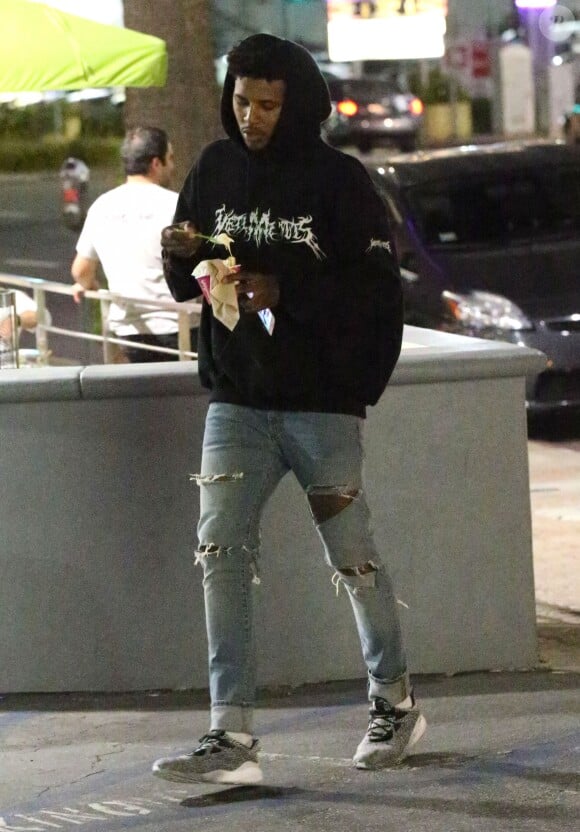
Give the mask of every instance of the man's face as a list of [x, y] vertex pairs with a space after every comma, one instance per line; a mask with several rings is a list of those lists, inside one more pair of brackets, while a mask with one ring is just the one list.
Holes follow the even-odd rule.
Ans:
[[246, 146], [253, 151], [263, 150], [267, 146], [271, 139], [280, 117], [285, 95], [285, 82], [281, 80], [270, 81], [246, 77], [236, 78], [233, 95], [233, 110], [237, 123]]
[[171, 183], [175, 165], [174, 162], [174, 151], [171, 143], [168, 143], [168, 149], [164, 158], [159, 160], [160, 162], [157, 168], [158, 180], [158, 184], [163, 187], [169, 187]]

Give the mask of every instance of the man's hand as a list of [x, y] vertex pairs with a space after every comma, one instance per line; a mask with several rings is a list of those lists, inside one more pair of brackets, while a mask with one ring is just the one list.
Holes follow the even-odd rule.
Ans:
[[243, 270], [231, 273], [223, 278], [223, 283], [235, 283], [240, 309], [245, 312], [256, 312], [268, 308], [275, 308], [279, 301], [280, 296], [279, 279], [274, 275], [247, 271]]
[[72, 285], [73, 293], [73, 298], [75, 303], [80, 304], [84, 297], [84, 295], [87, 290], [85, 286], [78, 282], [77, 282]]
[[[17, 328], [32, 331], [36, 328], [38, 321], [37, 311], [33, 310], [24, 310], [16, 315], [16, 320]], [[11, 337], [12, 333], [12, 317], [10, 316], [0, 321], [0, 337], [5, 338]]]
[[0, 338], [9, 339], [12, 335], [13, 330], [12, 325], [12, 317], [13, 316], [9, 315], [0, 322]]
[[202, 238], [198, 236], [198, 232], [194, 225], [188, 221], [171, 225], [164, 228], [161, 234], [161, 246], [168, 252], [176, 256], [185, 258], [194, 256], [202, 242]]

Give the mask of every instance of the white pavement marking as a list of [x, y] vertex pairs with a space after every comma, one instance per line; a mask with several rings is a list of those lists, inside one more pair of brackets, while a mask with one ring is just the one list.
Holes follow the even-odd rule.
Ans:
[[352, 758], [339, 758], [310, 755], [294, 755], [278, 753], [271, 753], [259, 752], [259, 758], [262, 759], [273, 760], [282, 759], [299, 760], [313, 762], [321, 762], [333, 764], [343, 767], [344, 766], [352, 766]]
[[[88, 803], [85, 807], [79, 809], [67, 806], [53, 810], [49, 809], [42, 809], [34, 813], [16, 813], [11, 816], [0, 817], [0, 830], [7, 832], [44, 832], [48, 829], [59, 829], [70, 828], [71, 824], [77, 826], [98, 821], [107, 821], [112, 822], [120, 818], [131, 818], [153, 814], [155, 810], [148, 807], [164, 806], [168, 803], [181, 803], [184, 798], [188, 794], [188, 790], [176, 790], [169, 793], [159, 795], [160, 800], [143, 798], [136, 798], [109, 800]], [[29, 826], [23, 826], [19, 824], [22, 819], [35, 825]], [[15, 825], [11, 819], [17, 819]]]
[[11, 258], [4, 260], [5, 265], [27, 268], [35, 268], [58, 269], [62, 269], [62, 264], [59, 262], [34, 259], [28, 259]]

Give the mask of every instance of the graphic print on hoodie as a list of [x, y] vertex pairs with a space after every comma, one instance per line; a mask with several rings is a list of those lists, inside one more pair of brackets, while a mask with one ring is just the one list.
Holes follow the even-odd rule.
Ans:
[[[273, 135], [265, 150], [251, 151], [246, 146], [238, 128], [232, 105], [235, 77], [227, 74], [222, 95], [221, 118], [228, 138], [208, 145], [187, 177], [180, 194], [174, 222], [190, 220], [204, 236], [226, 232], [233, 239], [232, 252], [243, 269], [278, 276], [281, 297], [274, 311], [277, 325], [269, 336], [256, 313], [240, 312], [240, 320], [232, 332], [215, 319], [204, 300], [199, 342], [199, 370], [202, 383], [211, 390], [211, 401], [229, 402], [261, 409], [347, 413], [364, 417], [366, 405], [375, 404], [384, 390], [400, 353], [403, 319], [400, 279], [384, 205], [362, 165], [354, 158], [327, 146], [320, 137], [320, 125], [331, 112], [327, 86], [312, 56], [299, 45], [266, 34], [252, 37], [279, 50], [282, 80], [286, 82], [285, 100]], [[181, 301], [199, 296], [199, 288], [191, 273], [200, 260], [226, 256], [222, 248], [204, 241], [194, 258], [184, 259], [171, 255], [166, 262], [166, 280], [175, 299]]]

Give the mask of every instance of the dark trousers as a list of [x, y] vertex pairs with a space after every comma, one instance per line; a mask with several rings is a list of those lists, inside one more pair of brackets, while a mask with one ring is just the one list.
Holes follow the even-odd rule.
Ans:
[[[139, 334], [123, 336], [124, 339], [135, 343], [174, 349], [178, 349], [178, 332], [165, 334]], [[130, 363], [136, 363], [168, 361], [173, 361], [178, 360], [178, 356], [136, 348], [124, 347], [124, 351], [127, 358]], [[190, 329], [191, 345], [191, 351], [197, 351], [197, 346], [198, 328]]]

